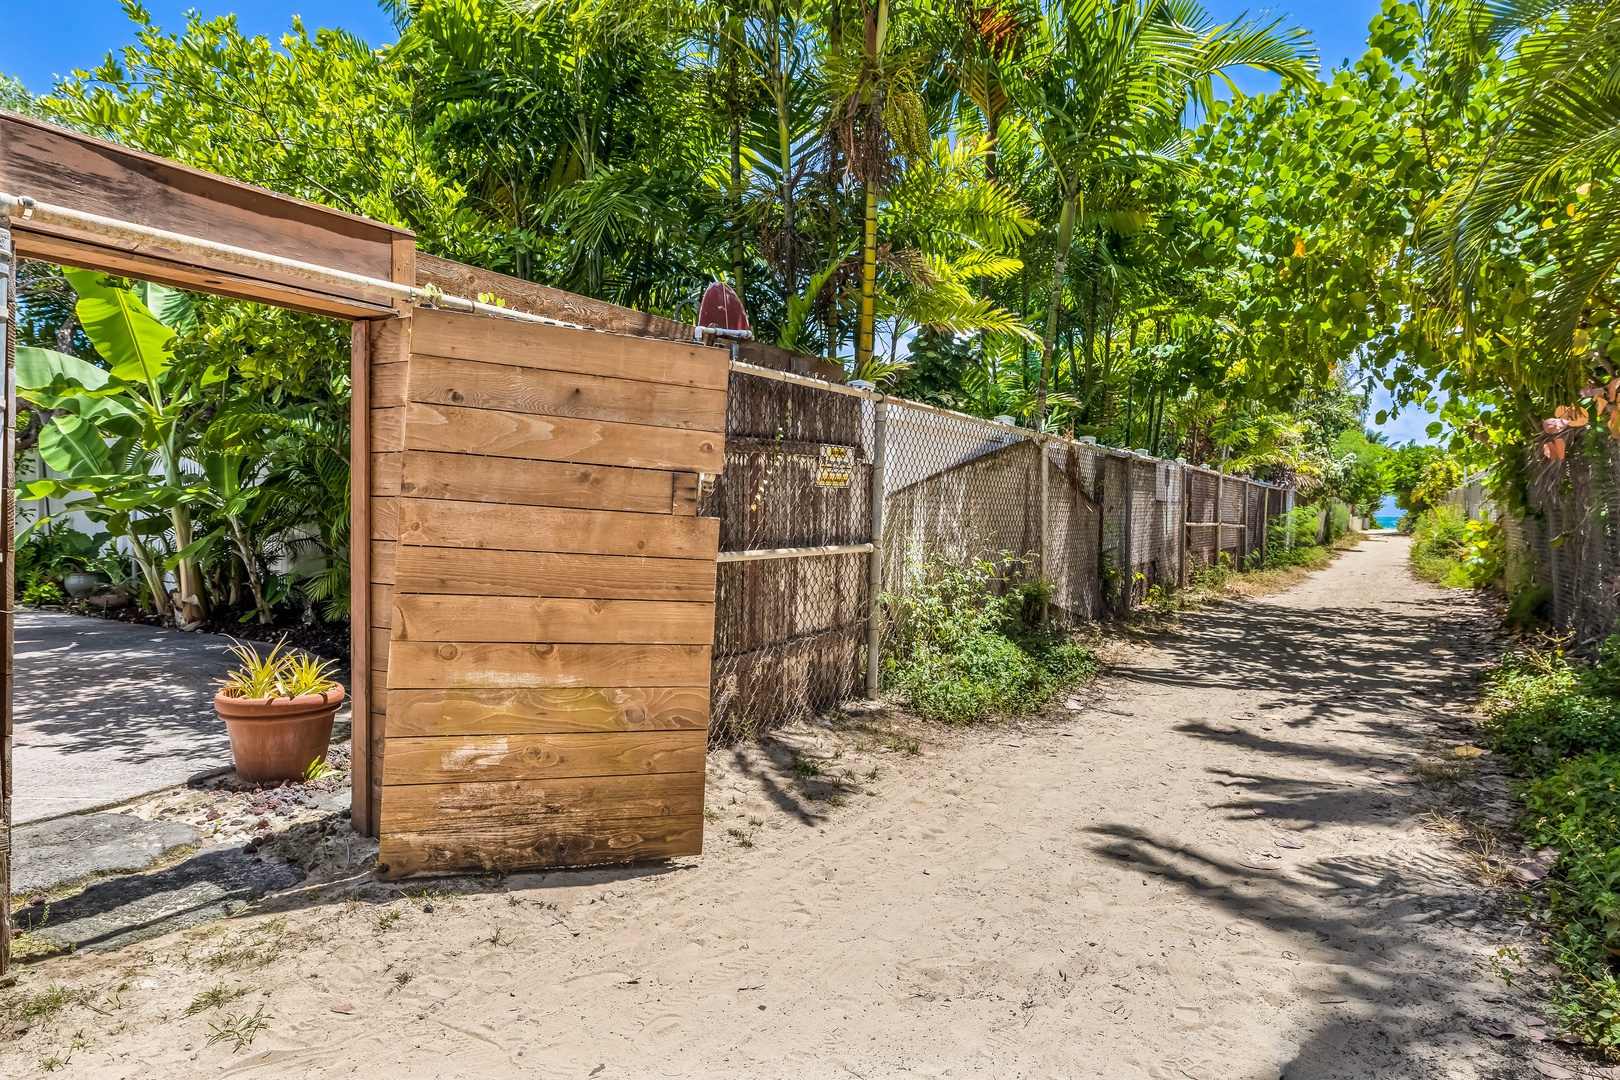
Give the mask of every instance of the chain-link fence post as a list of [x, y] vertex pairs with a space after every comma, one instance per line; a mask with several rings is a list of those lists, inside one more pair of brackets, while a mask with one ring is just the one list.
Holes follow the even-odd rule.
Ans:
[[[1036, 436], [1035, 443], [1039, 488], [1039, 523], [1038, 538], [1040, 566], [1039, 575], [1041, 580], [1051, 581], [1050, 536], [1050, 495], [1049, 470], [1047, 464], [1047, 436], [1041, 434]], [[1042, 606], [1041, 619], [1046, 621], [1051, 604]]]
[[1176, 468], [1180, 478], [1180, 508], [1175, 518], [1179, 526], [1178, 549], [1178, 566], [1177, 582], [1180, 587], [1185, 587], [1190, 584], [1190, 568], [1188, 555], [1189, 523], [1191, 504], [1190, 490], [1192, 472], [1188, 467], [1178, 465]]
[[873, 547], [869, 559], [869, 608], [867, 620], [867, 655], [865, 689], [868, 698], [877, 699], [881, 690], [880, 645], [882, 632], [880, 598], [883, 592], [883, 543], [886, 452], [887, 402], [885, 398], [876, 398], [873, 403], [873, 446], [870, 503], [870, 534]]

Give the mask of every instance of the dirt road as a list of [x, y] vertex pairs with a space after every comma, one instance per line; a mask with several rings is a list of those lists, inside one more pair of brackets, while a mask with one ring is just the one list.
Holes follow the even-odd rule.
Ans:
[[[1145, 1077], [1208, 1080], [1527, 1076], [1527, 1042], [1490, 1040], [1471, 1024], [1535, 1020], [1524, 996], [1487, 971], [1498, 948], [1526, 934], [1496, 914], [1450, 840], [1420, 820], [1436, 793], [1412, 781], [1414, 756], [1466, 737], [1443, 726], [1442, 703], [1463, 699], [1490, 646], [1476, 608], [1410, 579], [1402, 539], [1373, 539], [1291, 592], [1189, 615], [1180, 635], [1137, 650], [1073, 710], [1043, 720], [926, 738], [919, 757], [845, 729], [804, 732], [764, 750], [712, 756], [708, 853], [673, 867], [512, 877], [469, 895], [349, 902], [302, 895], [280, 922], [262, 916], [172, 936], [117, 955], [52, 959], [24, 975], [31, 993], [51, 982], [93, 989], [94, 1010], [74, 1004], [0, 1051], [0, 1073], [17, 1076], [82, 1032], [64, 1076], [737, 1077]], [[262, 1010], [264, 1025], [241, 1050], [209, 1036]], [[218, 985], [229, 1002], [184, 1016], [195, 996]]]

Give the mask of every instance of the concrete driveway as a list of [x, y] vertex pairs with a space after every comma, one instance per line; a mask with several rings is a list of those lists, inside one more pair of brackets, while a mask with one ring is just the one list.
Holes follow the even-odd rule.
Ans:
[[231, 763], [228, 737], [211, 704], [215, 686], [229, 666], [226, 638], [51, 612], [20, 610], [16, 616], [13, 777], [13, 821], [17, 824], [108, 805], [185, 782], [192, 775]]

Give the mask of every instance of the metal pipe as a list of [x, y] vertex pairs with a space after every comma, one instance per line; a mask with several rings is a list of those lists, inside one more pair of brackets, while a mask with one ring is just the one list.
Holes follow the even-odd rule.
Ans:
[[[1047, 459], [1047, 438], [1043, 436], [1035, 441], [1039, 474], [1039, 511], [1040, 517], [1038, 535], [1040, 565], [1039, 570], [1040, 580], [1051, 583], [1050, 534], [1050, 471]], [[1050, 603], [1042, 605], [1041, 619], [1044, 623], [1048, 619]]]
[[873, 550], [874, 545], [867, 543], [856, 544], [745, 550], [733, 552], [720, 552], [717, 558], [720, 563], [750, 562], [794, 558], [867, 553]]
[[869, 699], [876, 699], [881, 693], [881, 670], [880, 661], [882, 625], [879, 599], [883, 591], [883, 542], [885, 489], [887, 401], [880, 399], [874, 403], [873, 428], [873, 453], [869, 511], [871, 543], [871, 554], [869, 560], [869, 607], [867, 622], [866, 694]]
[[15, 260], [9, 214], [4, 213], [4, 207], [0, 207], [0, 324], [9, 323], [11, 316], [11, 299], [14, 289]]
[[175, 255], [215, 260], [250, 269], [289, 275], [344, 288], [365, 297], [386, 302], [404, 301], [445, 310], [560, 326], [573, 326], [562, 321], [460, 297], [450, 296], [437, 289], [384, 280], [296, 260], [44, 203], [29, 197], [0, 193], [0, 218], [12, 217], [39, 224], [53, 225], [92, 233], [100, 237], [136, 246], [153, 246]]

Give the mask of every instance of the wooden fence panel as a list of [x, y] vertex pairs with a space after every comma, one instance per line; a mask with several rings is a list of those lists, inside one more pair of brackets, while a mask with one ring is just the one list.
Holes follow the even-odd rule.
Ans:
[[419, 872], [498, 871], [688, 855], [700, 852], [719, 522], [696, 516], [700, 472], [718, 472], [723, 453], [728, 353], [714, 348], [420, 309], [412, 320], [409, 369], [402, 386], [388, 379], [401, 400], [392, 561], [380, 558], [372, 579], [390, 612], [373, 652], [387, 657], [379, 873], [390, 878]]

